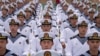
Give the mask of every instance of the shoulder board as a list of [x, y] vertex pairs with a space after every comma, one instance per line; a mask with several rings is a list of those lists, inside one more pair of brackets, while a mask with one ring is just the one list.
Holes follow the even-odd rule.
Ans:
[[89, 29], [94, 28], [94, 26], [93, 26]]
[[80, 56], [86, 56], [82, 54], [81, 54]]
[[58, 35], [55, 35], [55, 37], [58, 37]]
[[14, 56], [19, 56], [17, 55], [13, 53], [13, 54], [10, 55]]
[[40, 27], [42, 26], [38, 26], [38, 28]]
[[78, 36], [76, 35], [72, 37], [71, 36], [70, 40], [76, 38]]
[[51, 19], [51, 20], [56, 21], [55, 19]]
[[62, 21], [65, 22], [66, 22], [66, 20]]
[[68, 28], [69, 27], [64, 27], [64, 29]]
[[4, 27], [3, 26], [3, 25], [0, 24], [0, 26]]
[[98, 51], [99, 53], [100, 55], [100, 51]]
[[35, 35], [35, 37], [38, 37], [38, 35]]
[[27, 39], [26, 38], [26, 43], [29, 44], [29, 40]]
[[26, 26], [31, 27], [30, 25], [26, 25]]
[[21, 36], [26, 38], [26, 36], [21, 34]]
[[30, 20], [34, 20], [36, 19], [32, 19]]
[[57, 26], [53, 25], [51, 26], [55, 27]]

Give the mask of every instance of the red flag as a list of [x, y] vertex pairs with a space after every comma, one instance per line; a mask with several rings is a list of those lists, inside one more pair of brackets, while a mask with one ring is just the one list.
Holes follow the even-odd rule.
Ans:
[[59, 4], [60, 2], [60, 0], [56, 0], [56, 4]]

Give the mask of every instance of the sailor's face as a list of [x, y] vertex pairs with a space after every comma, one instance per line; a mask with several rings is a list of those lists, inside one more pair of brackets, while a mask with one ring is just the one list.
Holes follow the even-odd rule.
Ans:
[[49, 16], [45, 16], [44, 19], [51, 19], [51, 17]]
[[42, 30], [45, 31], [50, 31], [51, 27], [51, 25], [42, 25]]
[[71, 26], [72, 25], [76, 25], [76, 24], [78, 20], [76, 19], [70, 19]]
[[18, 8], [21, 8], [23, 5], [23, 3], [17, 3]]
[[92, 19], [94, 15], [94, 13], [92, 12], [90, 12], [89, 15], [91, 18], [89, 19]]
[[90, 49], [95, 51], [96, 49], [97, 51], [100, 45], [100, 40], [89, 40], [88, 43]]
[[2, 2], [0, 2], [0, 6], [1, 6], [5, 3]]
[[10, 25], [10, 29], [12, 33], [16, 33], [18, 29], [18, 25]]
[[14, 11], [14, 9], [10, 8], [8, 12], [10, 14], [12, 14]]
[[63, 9], [65, 12], [68, 8], [68, 6], [66, 4], [64, 7], [63, 5]]
[[86, 7], [84, 10], [84, 14], [86, 15], [90, 14], [88, 12], [88, 9]]
[[97, 24], [100, 24], [100, 18], [97, 18], [96, 21]]
[[28, 12], [24, 12], [26, 13], [26, 18], [31, 16], [32, 14], [33, 13], [26, 11]]
[[85, 35], [88, 29], [86, 26], [80, 26], [82, 27], [78, 27], [79, 33], [83, 35]]
[[6, 47], [7, 41], [5, 40], [0, 40], [0, 51], [4, 50]]
[[20, 20], [21, 23], [24, 23], [25, 19], [23, 16], [19, 16], [17, 17], [19, 21]]
[[2, 12], [3, 15], [5, 15], [9, 12], [7, 10], [3, 9]]
[[50, 49], [52, 48], [53, 42], [49, 40], [43, 40], [43, 42], [42, 40], [40, 44], [43, 50]]

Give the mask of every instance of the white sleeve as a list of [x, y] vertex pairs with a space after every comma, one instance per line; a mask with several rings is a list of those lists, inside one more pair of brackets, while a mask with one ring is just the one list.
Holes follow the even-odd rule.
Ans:
[[66, 54], [66, 56], [72, 56], [72, 47], [73, 49], [72, 45], [73, 46], [71, 41], [70, 39], [67, 43], [67, 46], [65, 50]]
[[55, 38], [54, 41], [55, 48], [58, 53], [62, 54], [62, 49], [63, 49], [61, 44], [59, 40], [59, 38]]
[[65, 42], [65, 38], [66, 34], [67, 34], [65, 29], [62, 31], [61, 32], [60, 42]]
[[28, 54], [33, 55], [37, 54], [36, 53], [36, 39], [34, 38], [32, 39], [31, 39], [29, 44], [27, 44], [26, 48], [25, 46], [25, 50], [23, 54], [24, 55], [30, 55]]

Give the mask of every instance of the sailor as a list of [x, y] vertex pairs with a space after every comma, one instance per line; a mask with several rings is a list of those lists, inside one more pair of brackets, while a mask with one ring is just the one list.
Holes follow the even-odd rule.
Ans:
[[0, 18], [0, 21], [1, 19], [4, 23], [9, 17], [8, 14], [9, 8], [8, 10], [8, 6], [4, 5], [0, 8], [2, 8], [2, 14]]
[[86, 21], [80, 21], [82, 22], [78, 22], [78, 28], [79, 34], [78, 34], [71, 38], [70, 39], [67, 43], [66, 52], [66, 56], [78, 56], [83, 53], [87, 51], [88, 49], [87, 40], [87, 36], [86, 36], [88, 28], [88, 25]]
[[32, 15], [32, 9], [30, 8], [26, 8], [25, 11], [25, 15], [26, 13], [25, 18], [25, 24], [30, 26], [33, 32], [34, 31], [38, 28], [37, 27], [36, 21], [35, 21], [33, 16]]
[[20, 22], [18, 32], [19, 32], [24, 35], [28, 37], [30, 36], [28, 35], [32, 32], [31, 27], [32, 26], [27, 25], [25, 22], [25, 17], [26, 19], [24, 11], [20, 11], [17, 15], [17, 18]]
[[14, 51], [12, 52], [18, 55], [18, 56], [22, 56], [23, 53], [25, 49], [26, 45], [27, 47], [27, 43], [26, 39], [27, 41], [26, 36], [23, 35], [18, 32], [17, 33], [19, 26], [19, 21], [14, 19], [11, 19], [9, 23], [10, 27], [10, 34], [9, 32], [10, 35], [8, 37], [8, 41], [7, 48], [12, 51]]
[[[51, 50], [55, 51], [60, 54], [62, 54], [62, 47], [58, 39], [53, 37], [53, 36], [47, 33], [44, 33], [43, 37], [42, 37], [38, 39], [37, 38], [37, 42], [38, 46], [37, 44], [38, 48], [37, 46], [38, 50], [38, 51], [43, 50]], [[51, 36], [52, 36], [52, 37], [51, 38]]]
[[69, 21], [70, 22], [68, 27], [64, 29], [61, 33], [61, 36], [60, 41], [62, 42], [62, 46], [65, 45], [64, 42], [67, 43], [68, 39], [69, 39], [74, 36], [78, 34], [78, 26], [77, 28], [78, 16], [77, 18], [76, 14], [71, 14], [68, 19]]
[[11, 52], [13, 51], [10, 51], [10, 50], [6, 48], [6, 46], [8, 42], [7, 37], [8, 35], [6, 33], [2, 32], [0, 32], [0, 56], [18, 56], [15, 54]]
[[8, 5], [9, 9], [8, 13], [9, 17], [10, 17], [14, 16], [15, 8], [13, 4], [9, 4], [11, 5]]
[[91, 8], [88, 10], [89, 14], [88, 16], [90, 17], [88, 18], [87, 19], [89, 23], [89, 28], [90, 28], [95, 25], [94, 20], [94, 16], [96, 12], [96, 10], [92, 8]]
[[91, 34], [92, 35], [88, 37], [88, 41], [87, 42], [89, 46], [89, 50], [88, 50], [83, 54], [79, 55], [82, 56], [100, 56], [100, 49], [99, 51], [100, 43], [100, 34], [96, 32], [95, 32]]
[[51, 20], [41, 20], [41, 26], [38, 28], [37, 33], [38, 37], [40, 33], [47, 32], [52, 32], [55, 36], [56, 38], [58, 36], [58, 32], [56, 28], [52, 26]]
[[97, 14], [94, 18], [95, 25], [91, 27], [91, 31], [94, 32], [100, 32], [100, 21], [99, 23], [100, 19], [100, 14]]

